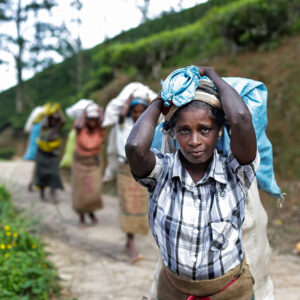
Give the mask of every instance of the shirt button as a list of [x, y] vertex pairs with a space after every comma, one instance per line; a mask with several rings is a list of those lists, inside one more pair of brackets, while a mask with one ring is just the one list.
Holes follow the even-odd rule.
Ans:
[[197, 259], [198, 258], [194, 257], [192, 258], [192, 262], [194, 262], [195, 263]]

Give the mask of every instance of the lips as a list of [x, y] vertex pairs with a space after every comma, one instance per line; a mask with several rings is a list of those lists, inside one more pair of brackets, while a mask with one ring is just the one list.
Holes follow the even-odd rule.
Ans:
[[190, 152], [190, 155], [194, 157], [195, 158], [200, 157], [203, 153], [203, 151], [192, 151], [194, 152]]

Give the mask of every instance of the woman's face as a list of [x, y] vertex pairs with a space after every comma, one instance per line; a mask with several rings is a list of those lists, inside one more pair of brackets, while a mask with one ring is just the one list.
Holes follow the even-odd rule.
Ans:
[[197, 108], [192, 110], [186, 110], [179, 113], [175, 126], [175, 136], [182, 154], [189, 163], [196, 164], [202, 164], [207, 162], [212, 156], [217, 142], [219, 129], [216, 124], [211, 115], [210, 111], [204, 108]]
[[140, 116], [146, 109], [146, 107], [145, 106], [141, 104], [139, 104], [135, 105], [135, 106], [131, 108], [131, 110], [130, 114], [134, 122], [135, 123]]
[[99, 119], [97, 118], [86, 118], [86, 124], [88, 128], [92, 128], [91, 129], [96, 127], [99, 121]]

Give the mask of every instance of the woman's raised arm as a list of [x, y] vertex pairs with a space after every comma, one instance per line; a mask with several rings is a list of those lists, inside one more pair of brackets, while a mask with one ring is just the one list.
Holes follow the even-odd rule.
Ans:
[[132, 129], [127, 141], [125, 148], [127, 158], [132, 172], [138, 177], [144, 177], [150, 174], [154, 168], [155, 164], [155, 156], [150, 150], [155, 130], [156, 125], [163, 106], [163, 103], [159, 96], [158, 98], [154, 100], [151, 104], [139, 118]]
[[220, 96], [223, 109], [226, 116], [231, 126], [231, 140], [230, 144], [232, 153], [242, 166], [243, 165], [248, 164], [255, 159], [257, 149], [255, 132], [253, 127], [251, 114], [243, 100], [236, 90], [227, 83], [210, 67], [198, 67], [199, 71], [202, 76], [205, 75], [211, 79], [217, 88]]

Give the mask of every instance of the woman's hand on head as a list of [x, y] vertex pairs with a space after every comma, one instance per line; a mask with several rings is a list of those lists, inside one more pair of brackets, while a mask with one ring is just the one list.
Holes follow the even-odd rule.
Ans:
[[207, 66], [197, 66], [199, 72], [201, 76], [206, 76], [213, 80], [213, 78], [219, 77], [219, 76], [214, 69], [214, 68]]

